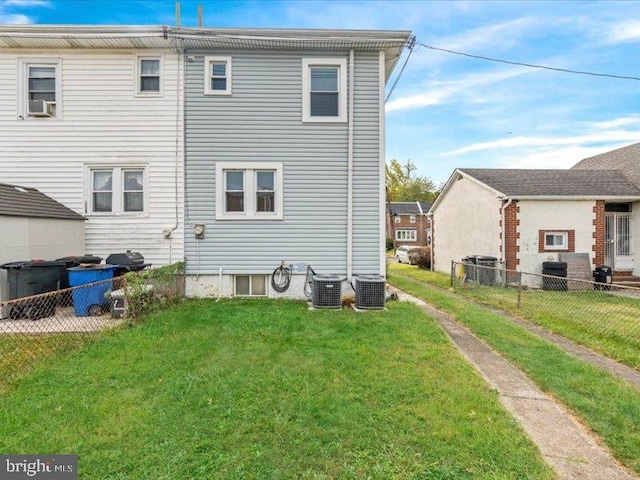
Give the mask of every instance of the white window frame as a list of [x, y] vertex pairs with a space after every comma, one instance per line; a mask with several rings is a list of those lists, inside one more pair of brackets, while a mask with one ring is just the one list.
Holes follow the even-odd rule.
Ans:
[[394, 223], [398, 224], [401, 223], [401, 216], [399, 215], [394, 215]]
[[[283, 220], [283, 164], [279, 162], [216, 162], [216, 220]], [[244, 212], [225, 212], [225, 170], [244, 171]], [[274, 199], [275, 203], [273, 212], [257, 212], [256, 182], [256, 172], [270, 170], [274, 170], [275, 192]]]
[[410, 215], [409, 217], [409, 221], [411, 224], [415, 224], [416, 222], [416, 216], [414, 215]]
[[[135, 54], [134, 83], [135, 81], [134, 89], [136, 97], [159, 97], [163, 96], [164, 72], [164, 54]], [[157, 92], [151, 91], [141, 91], [141, 85], [140, 78], [142, 74], [141, 64], [142, 60], [159, 60], [159, 89]]]
[[[566, 250], [569, 248], [568, 239], [568, 231], [544, 231], [544, 250]], [[547, 235], [559, 236], [563, 237], [562, 238], [562, 245], [547, 245]]]
[[[268, 297], [269, 293], [269, 284], [267, 276], [262, 274], [238, 274], [233, 277], [234, 292], [234, 296], [241, 297]], [[249, 294], [239, 294], [237, 291], [237, 281], [238, 277], [249, 277]], [[253, 294], [253, 281], [254, 277], [263, 277], [264, 281], [265, 289], [265, 294]]]
[[[61, 77], [62, 60], [58, 58], [26, 57], [22, 57], [18, 59], [18, 67], [19, 81], [17, 90], [18, 94], [18, 118], [31, 121], [40, 121], [53, 120], [62, 118], [62, 92]], [[28, 85], [29, 75], [28, 71], [29, 67], [55, 67], [55, 113], [50, 117], [41, 117], [29, 116], [28, 111], [28, 99], [29, 87]]]
[[[204, 95], [232, 95], [232, 57], [228, 56], [204, 56]], [[215, 63], [225, 63], [226, 65], [225, 71], [226, 83], [226, 90], [215, 90], [211, 88], [211, 63]]]
[[[395, 240], [397, 241], [410, 242], [417, 242], [417, 230], [415, 229], [406, 229], [400, 228], [402, 229], [396, 229], [395, 232]], [[404, 233], [411, 233], [411, 235], [407, 238], [399, 238], [401, 233]]]
[[[302, 58], [302, 122], [343, 123], [347, 121], [347, 62], [345, 58]], [[324, 67], [329, 66], [338, 67], [338, 116], [311, 116], [311, 103], [310, 99], [311, 93], [311, 68], [317, 66]]]
[[[122, 216], [130, 217], [143, 216], [147, 215], [149, 210], [149, 191], [148, 168], [146, 165], [134, 164], [118, 165], [108, 164], [89, 164], [85, 166], [86, 171], [85, 180], [85, 215], [99, 217]], [[97, 171], [112, 171], [112, 212], [93, 212], [93, 172]], [[128, 171], [142, 171], [143, 175], [143, 211], [127, 212], [124, 211], [124, 174]]]

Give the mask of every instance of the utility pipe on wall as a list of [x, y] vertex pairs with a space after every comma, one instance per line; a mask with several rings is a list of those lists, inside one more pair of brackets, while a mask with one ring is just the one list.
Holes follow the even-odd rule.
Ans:
[[353, 272], [353, 176], [354, 124], [354, 117], [353, 113], [354, 103], [354, 50], [350, 48], [349, 55], [349, 67], [348, 118], [348, 171], [347, 226], [347, 279], [351, 283]]

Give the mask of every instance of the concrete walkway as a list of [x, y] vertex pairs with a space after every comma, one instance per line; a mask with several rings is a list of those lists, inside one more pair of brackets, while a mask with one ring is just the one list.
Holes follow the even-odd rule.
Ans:
[[528, 377], [449, 316], [422, 301], [394, 288], [400, 300], [409, 301], [418, 305], [428, 314], [437, 320], [463, 355], [498, 393], [499, 402], [520, 422], [523, 429], [540, 450], [545, 460], [556, 472], [561, 479], [622, 480], [639, 478], [624, 468], [613, 458], [606, 448], [598, 444], [594, 436], [575, 420], [569, 412], [539, 389]]

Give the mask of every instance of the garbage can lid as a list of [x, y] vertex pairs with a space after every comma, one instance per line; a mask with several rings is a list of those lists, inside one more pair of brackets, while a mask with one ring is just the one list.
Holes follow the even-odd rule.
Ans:
[[79, 271], [100, 270], [115, 269], [119, 267], [117, 265], [103, 264], [88, 264], [90, 265], [67, 268], [66, 270], [69, 271]]
[[28, 263], [30, 263], [27, 261], [12, 261], [14, 262], [9, 262], [2, 265], [0, 265], [0, 268], [9, 270], [10, 269], [19, 269], [21, 268]]
[[55, 260], [57, 261], [61, 261], [69, 263], [99, 263], [102, 261], [102, 257], [100, 257], [88, 254], [83, 255], [75, 256], [70, 256], [62, 257]]
[[19, 269], [21, 268], [28, 269], [36, 267], [62, 267], [66, 265], [64, 262], [58, 261], [32, 260], [28, 261], [20, 261], [10, 262], [5, 264], [1, 266], [1, 268], [8, 269]]

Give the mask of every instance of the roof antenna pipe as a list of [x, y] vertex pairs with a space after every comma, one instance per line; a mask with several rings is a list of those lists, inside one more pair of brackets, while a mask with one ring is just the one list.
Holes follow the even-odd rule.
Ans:
[[180, 2], [175, 2], [175, 23], [176, 27], [180, 27], [181, 20], [180, 9], [181, 9]]
[[198, 15], [198, 27], [201, 28], [202, 28], [203, 24], [203, 6], [200, 4], [197, 5]]

